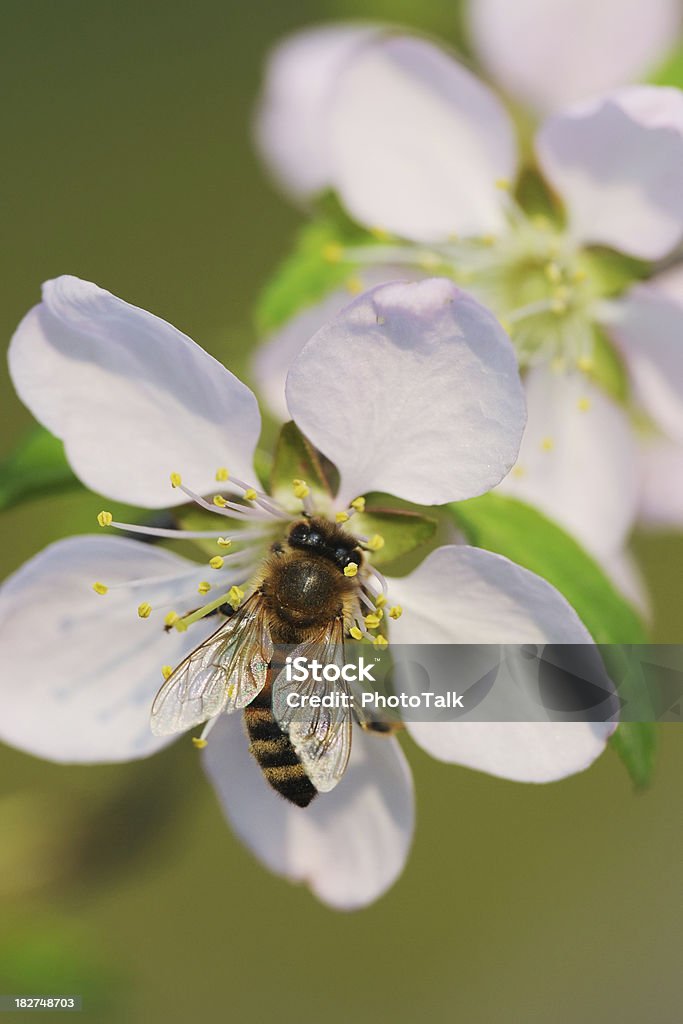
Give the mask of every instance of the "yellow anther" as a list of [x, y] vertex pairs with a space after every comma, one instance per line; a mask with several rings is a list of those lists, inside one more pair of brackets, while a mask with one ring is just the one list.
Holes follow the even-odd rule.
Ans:
[[293, 493], [296, 498], [303, 499], [310, 494], [310, 489], [305, 480], [295, 478], [292, 482]]
[[207, 581], [201, 581], [198, 586], [198, 593], [201, 595], [206, 595], [211, 589], [211, 584]]
[[228, 538], [220, 537], [217, 540], [217, 544], [221, 547], [226, 549], [232, 547], [232, 540]]
[[100, 582], [96, 582], [92, 584], [92, 588], [97, 594], [101, 595], [105, 595], [108, 591], [108, 587], [104, 584]]
[[245, 491], [245, 499], [251, 501], [255, 501], [258, 496], [256, 490], [252, 488], [250, 488]]
[[221, 482], [225, 482], [229, 480], [229, 470], [225, 467], [219, 467], [216, 472], [215, 477], [216, 481]]
[[385, 541], [383, 537], [378, 534], [374, 534], [367, 542], [366, 547], [371, 551], [375, 552], [380, 550], [384, 547]]
[[373, 646], [380, 648], [384, 648], [388, 646], [388, 641], [386, 637], [382, 635], [379, 635], [374, 638], [373, 642]]
[[97, 521], [100, 527], [106, 527], [110, 526], [113, 520], [113, 516], [111, 512], [103, 510], [97, 516]]
[[385, 228], [377, 225], [370, 227], [370, 233], [376, 240], [381, 241], [388, 241], [391, 237], [391, 233]]
[[356, 276], [352, 276], [346, 280], [346, 288], [349, 293], [354, 296], [363, 292], [364, 286], [360, 277]]
[[387, 597], [383, 594], [381, 594], [376, 597], [375, 604], [378, 609], [384, 607], [387, 603]]
[[228, 699], [232, 699], [236, 691], [236, 688], [235, 684], [230, 684], [227, 689], [226, 694], [228, 698]]
[[185, 632], [188, 627], [184, 620], [181, 618], [174, 624], [174, 628], [179, 632]]
[[161, 673], [164, 679], [165, 680], [169, 678], [173, 671], [172, 665], [164, 665], [161, 669]]
[[554, 284], [559, 284], [562, 279], [562, 271], [559, 265], [556, 262], [552, 261], [545, 266], [544, 271], [546, 277], [548, 281]]
[[327, 262], [334, 263], [340, 262], [343, 256], [343, 247], [338, 243], [332, 242], [324, 245], [322, 252], [323, 257]]
[[579, 411], [584, 412], [588, 411], [591, 407], [591, 403], [590, 399], [586, 397], [583, 397], [578, 400], [577, 407]]
[[511, 473], [512, 476], [518, 479], [522, 478], [526, 475], [526, 471], [524, 467], [520, 465], [516, 465], [512, 470]]
[[200, 737], [192, 737], [192, 742], [196, 749], [202, 749], [206, 748], [207, 744], [207, 740], [203, 739]]
[[137, 613], [139, 617], [144, 619], [150, 617], [152, 610], [152, 606], [147, 602], [142, 602], [137, 609]]
[[359, 512], [365, 512], [366, 502], [364, 497], [357, 497], [350, 503], [350, 507]]
[[382, 615], [377, 613], [372, 613], [365, 616], [364, 620], [366, 627], [370, 630], [378, 628], [380, 624]]
[[582, 268], [578, 268], [572, 272], [571, 276], [571, 280], [576, 283], [581, 283], [586, 280], [588, 275], [586, 270]]
[[495, 181], [495, 187], [502, 191], [511, 191], [511, 183], [509, 179], [505, 178], [500, 178]]
[[542, 231], [546, 231], [550, 229], [551, 225], [549, 218], [542, 214], [536, 214], [531, 219], [533, 226]]
[[342, 512], [337, 512], [335, 518], [337, 523], [341, 524], [346, 522], [349, 520], [349, 516], [347, 512], [341, 511]]
[[592, 371], [594, 367], [594, 362], [592, 358], [588, 356], [580, 356], [577, 361], [577, 365], [578, 369], [582, 372], [588, 373]]
[[392, 606], [389, 612], [389, 616], [393, 619], [396, 620], [401, 617], [403, 611], [402, 606], [398, 605], [394, 605], [396, 606]]
[[213, 504], [221, 508], [226, 507], [227, 503], [226, 499], [220, 495], [216, 494], [213, 498]]
[[544, 437], [541, 442], [541, 449], [547, 452], [551, 451], [554, 447], [554, 440], [550, 437]]
[[170, 627], [174, 626], [180, 617], [175, 611], [170, 611], [165, 615], [164, 622], [165, 626]]
[[362, 640], [363, 634], [361, 630], [356, 626], [352, 626], [349, 631], [349, 635], [354, 639], [358, 641]]
[[358, 564], [354, 562], [350, 562], [344, 569], [344, 575], [348, 578], [353, 578], [357, 575], [358, 571]]
[[170, 474], [170, 481], [173, 488], [179, 487], [182, 483], [182, 476], [178, 473], [174, 472]]
[[224, 559], [221, 555], [217, 555], [212, 557], [209, 561], [209, 565], [212, 569], [217, 570], [222, 568], [224, 564]]
[[229, 603], [235, 611], [239, 606], [244, 597], [244, 592], [239, 586], [233, 585], [228, 593], [227, 603]]

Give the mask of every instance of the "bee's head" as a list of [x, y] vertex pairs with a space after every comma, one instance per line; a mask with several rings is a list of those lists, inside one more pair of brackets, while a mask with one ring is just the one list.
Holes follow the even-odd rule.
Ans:
[[355, 538], [346, 534], [337, 526], [324, 520], [312, 518], [302, 520], [294, 524], [289, 533], [288, 542], [291, 547], [317, 554], [334, 563], [341, 572], [352, 563], [360, 564], [362, 555]]

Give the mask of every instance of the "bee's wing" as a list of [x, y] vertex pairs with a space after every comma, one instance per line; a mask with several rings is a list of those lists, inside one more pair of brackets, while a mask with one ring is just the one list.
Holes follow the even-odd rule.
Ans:
[[222, 712], [232, 712], [249, 704], [265, 685], [268, 667], [272, 657], [273, 647], [263, 602], [260, 594], [254, 594], [234, 615], [181, 662], [158, 691], [151, 709], [151, 729], [155, 735], [168, 735], [186, 730], [204, 722]]
[[[348, 684], [340, 677], [339, 681], [314, 680], [310, 678], [303, 682], [288, 681], [283, 669], [273, 683], [273, 712], [280, 727], [288, 736], [310, 780], [319, 792], [327, 792], [335, 787], [343, 775], [348, 762], [351, 747], [352, 707], [312, 707], [308, 704], [301, 708], [289, 708], [286, 695], [294, 693], [304, 696], [316, 695], [320, 696], [349, 694]], [[302, 656], [309, 660], [317, 660], [324, 664], [344, 665], [343, 626], [336, 620], [315, 638], [300, 645], [292, 653], [292, 659]]]

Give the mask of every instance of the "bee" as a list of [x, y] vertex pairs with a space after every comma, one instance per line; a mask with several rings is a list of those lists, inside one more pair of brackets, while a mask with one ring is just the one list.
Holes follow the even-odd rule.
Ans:
[[164, 736], [191, 728], [220, 714], [242, 710], [251, 751], [270, 786], [293, 804], [305, 808], [319, 792], [330, 791], [343, 776], [350, 755], [353, 714], [351, 707], [306, 706], [291, 712], [285, 697], [295, 689], [303, 694], [324, 696], [332, 690], [349, 692], [342, 678], [333, 683], [310, 679], [298, 684], [286, 680], [285, 654], [328, 663], [344, 664], [344, 638], [358, 611], [362, 584], [357, 573], [343, 571], [363, 565], [363, 553], [355, 538], [327, 520], [310, 516], [292, 524], [284, 543], [274, 544], [255, 581], [253, 593], [241, 607], [177, 667], [161, 687], [151, 708], [152, 732]]

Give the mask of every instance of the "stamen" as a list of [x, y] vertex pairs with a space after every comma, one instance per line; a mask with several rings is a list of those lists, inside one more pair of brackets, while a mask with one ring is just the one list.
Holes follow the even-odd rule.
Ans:
[[198, 749], [204, 749], [207, 745], [207, 738], [212, 730], [220, 715], [216, 715], [205, 723], [203, 730], [199, 737], [192, 737], [192, 744]]
[[225, 467], [219, 467], [216, 472], [215, 477], [216, 481], [221, 482], [227, 482], [229, 478], [229, 470]]
[[[105, 522], [101, 522], [101, 517], [110, 514], [102, 512], [96, 517], [100, 526], [109, 526], [127, 532], [157, 537], [182, 540], [203, 539], [217, 539], [220, 544], [222, 538], [214, 531], [190, 531], [172, 528], [162, 528], [136, 524], [129, 524], [112, 520]], [[250, 539], [256, 539], [262, 535], [253, 532], [248, 535]], [[233, 542], [229, 541], [227, 547]]]
[[222, 568], [224, 564], [224, 559], [221, 555], [217, 555], [212, 557], [209, 561], [209, 565], [212, 569], [217, 570]]
[[379, 613], [370, 614], [365, 616], [364, 620], [366, 627], [370, 630], [375, 629], [379, 627], [381, 620], [382, 616], [381, 609]]
[[97, 516], [97, 521], [101, 528], [107, 527], [113, 524], [113, 517], [111, 512], [103, 510]]
[[366, 546], [370, 551], [375, 552], [381, 550], [385, 545], [385, 541], [383, 537], [379, 534], [375, 534], [366, 541]]
[[401, 617], [403, 611], [402, 606], [396, 605], [391, 607], [389, 611], [389, 615], [392, 619], [396, 620]]
[[164, 619], [164, 623], [166, 627], [171, 627], [178, 621], [180, 617], [177, 612], [173, 611], [168, 612]]
[[550, 437], [545, 437], [541, 442], [541, 449], [546, 452], [551, 451], [554, 447], [554, 440]]
[[150, 617], [152, 610], [152, 606], [147, 602], [142, 602], [137, 609], [137, 613], [139, 617], [145, 619]]
[[387, 603], [387, 597], [383, 594], [381, 594], [376, 597], [375, 601], [375, 605], [378, 609], [384, 607]]
[[349, 635], [354, 639], [358, 641], [362, 640], [363, 636], [363, 632], [358, 626], [354, 626], [349, 629]]
[[92, 584], [92, 588], [97, 594], [102, 595], [108, 594], [109, 587], [104, 584], [100, 582], [96, 582]]
[[389, 641], [385, 636], [380, 634], [374, 637], [373, 642], [373, 646], [380, 648], [384, 648], [388, 646]]
[[211, 584], [207, 581], [201, 581], [198, 586], [197, 591], [200, 595], [204, 595], [208, 593], [211, 589]]
[[358, 564], [354, 562], [350, 562], [344, 569], [344, 575], [348, 578], [353, 578], [357, 575], [358, 571]]
[[354, 510], [358, 512], [365, 512], [366, 501], [364, 497], [357, 497], [350, 503], [350, 507]]
[[165, 680], [169, 678], [173, 671], [172, 666], [168, 665], [163, 665], [161, 671], [162, 675]]
[[336, 512], [335, 519], [338, 524], [343, 524], [347, 522], [350, 517], [348, 513], [344, 511]]

